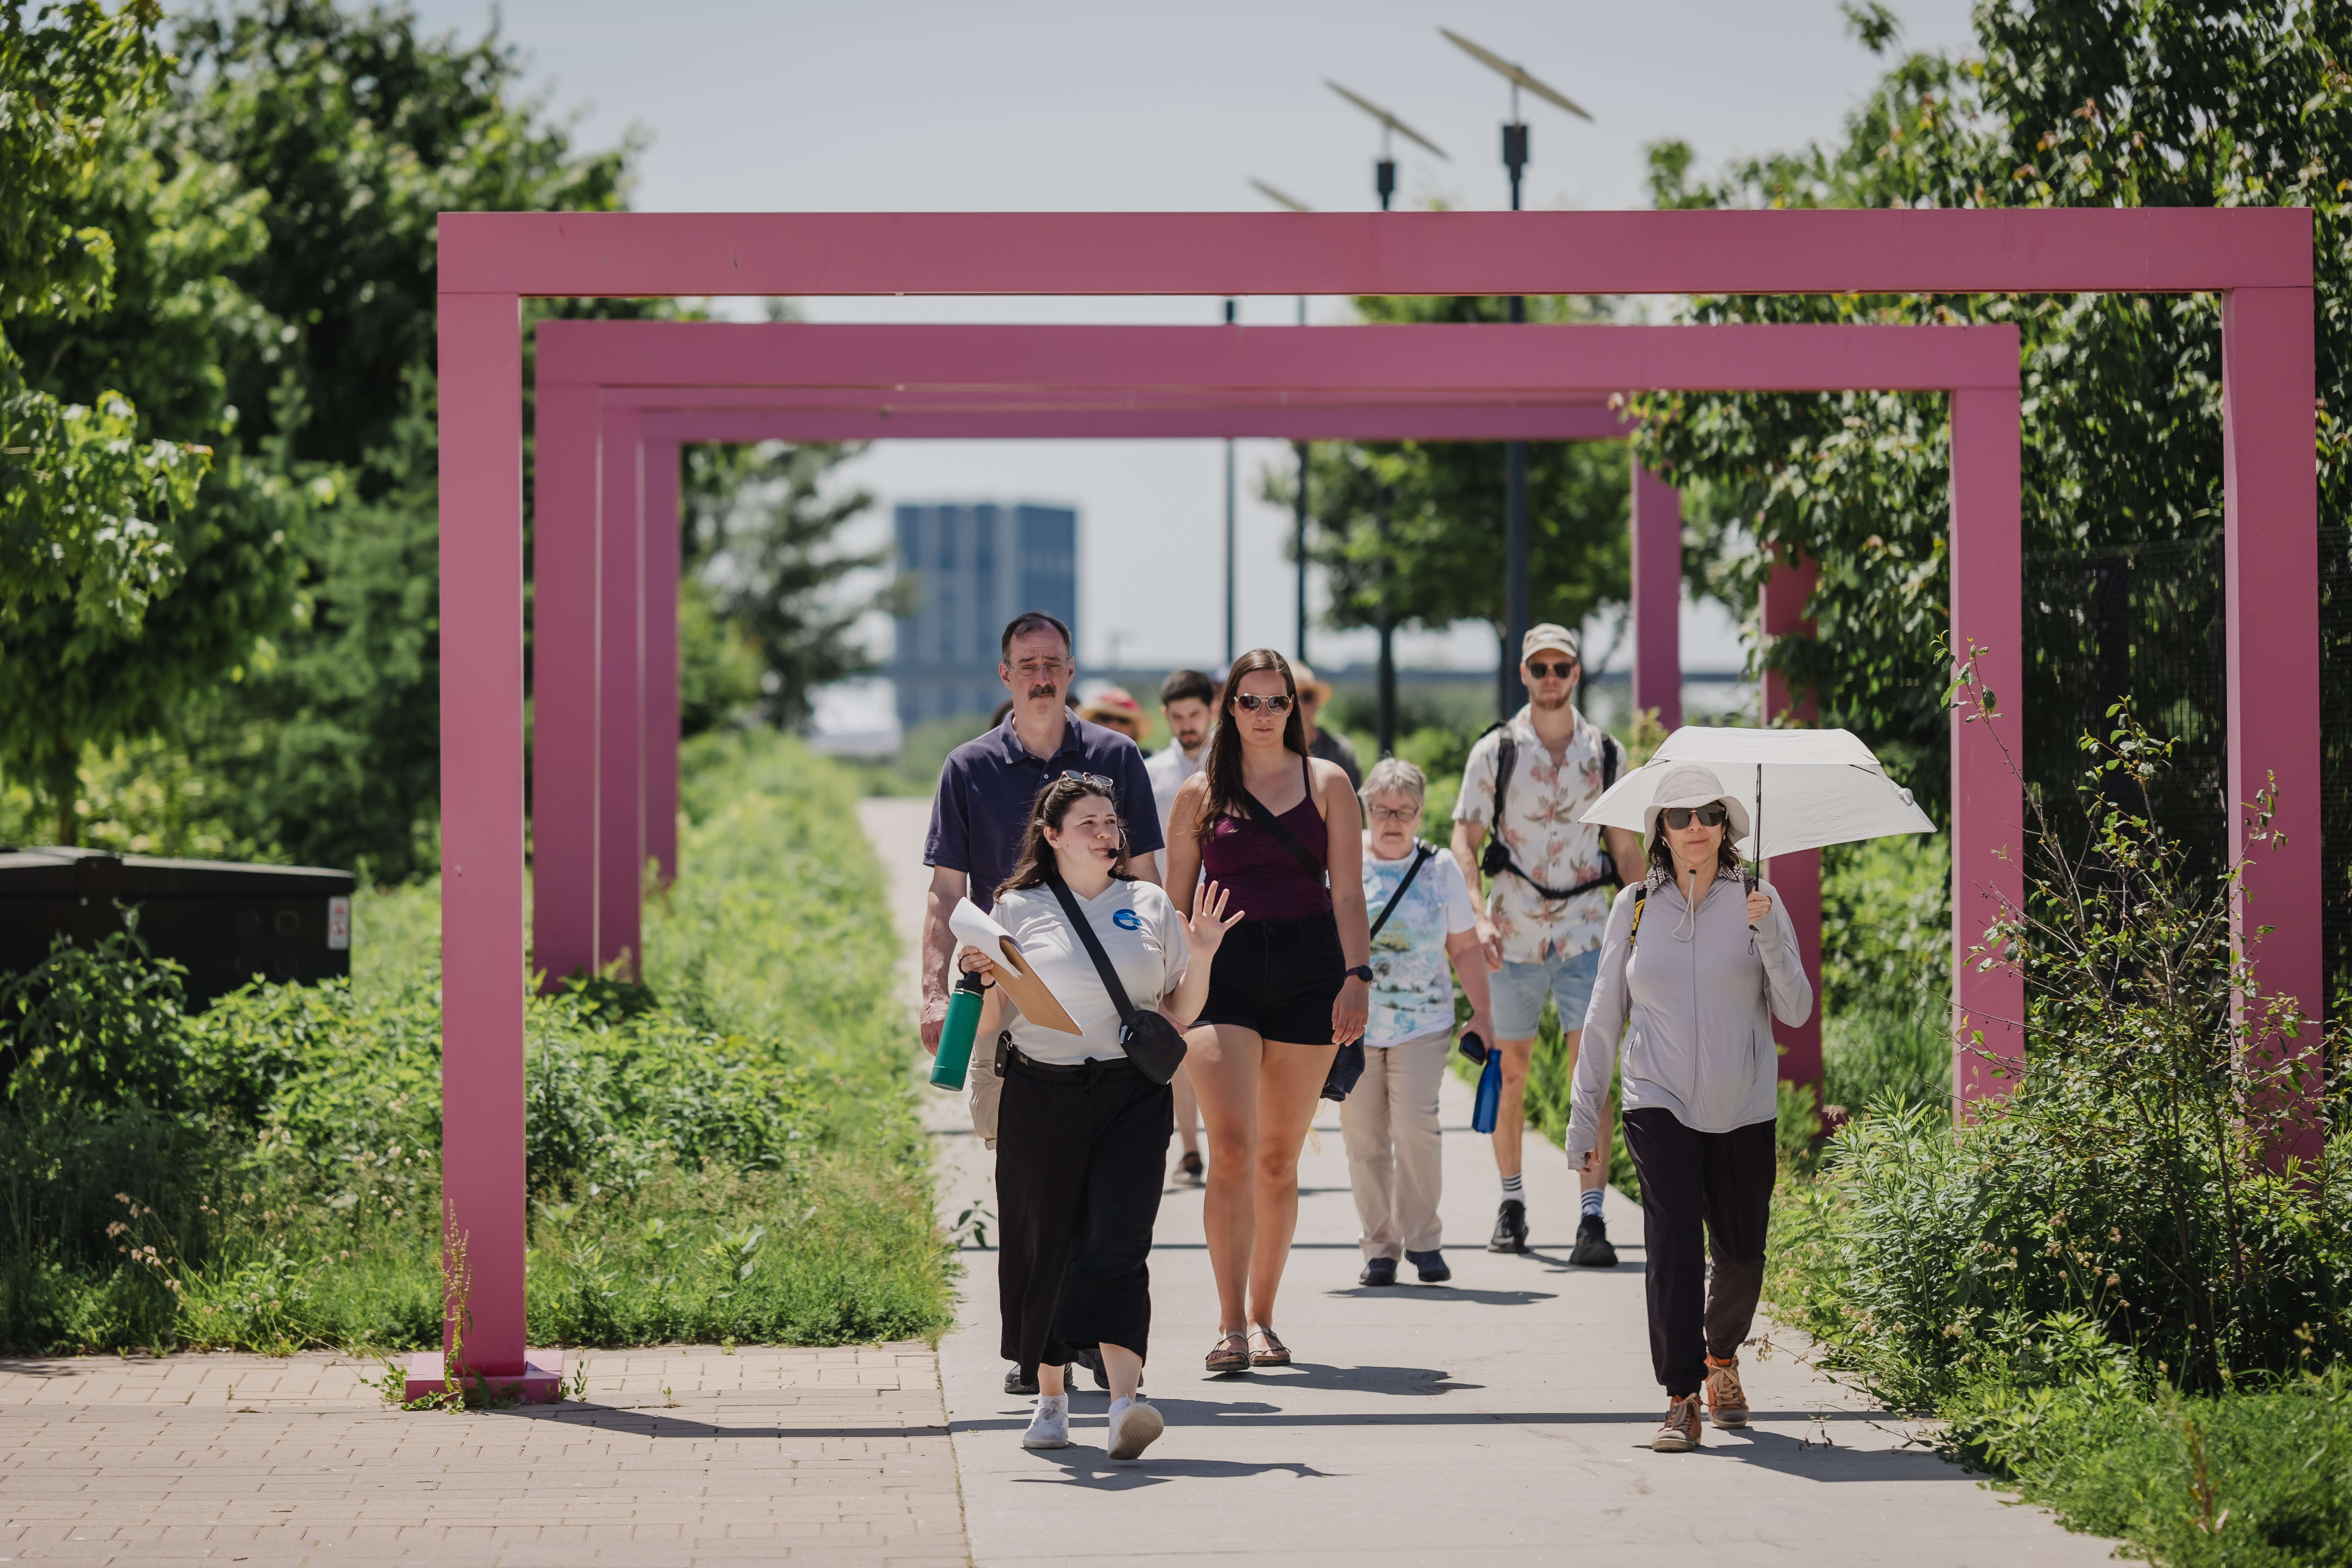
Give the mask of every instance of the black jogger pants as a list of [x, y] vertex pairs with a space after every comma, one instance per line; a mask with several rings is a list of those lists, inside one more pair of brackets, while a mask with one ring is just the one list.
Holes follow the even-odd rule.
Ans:
[[1148, 1258], [1173, 1127], [1171, 1089], [1151, 1082], [1122, 1058], [1076, 1069], [1042, 1068], [1015, 1057], [1007, 1063], [999, 1115], [996, 1173], [1001, 1235], [1000, 1292], [1003, 1355], [1033, 1379], [1039, 1363], [1066, 1364], [1073, 1350], [1110, 1343], [1145, 1353], [1150, 1320]]
[[[1774, 1122], [1765, 1121], [1717, 1134], [1693, 1131], [1666, 1109], [1646, 1108], [1625, 1112], [1626, 1143], [1641, 1182], [1646, 1257], [1645, 1286], [1654, 1372], [1672, 1398], [1696, 1394], [1706, 1379], [1705, 1357], [1735, 1357], [1752, 1324], [1763, 1279], [1770, 1199], [1777, 1174]], [[1706, 1277], [1706, 1258], [1711, 1253], [1714, 1275]]]

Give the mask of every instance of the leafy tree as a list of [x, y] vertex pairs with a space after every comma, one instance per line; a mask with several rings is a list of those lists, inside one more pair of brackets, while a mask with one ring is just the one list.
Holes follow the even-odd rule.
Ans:
[[[2352, 369], [2352, 232], [2343, 202], [2352, 167], [2352, 12], [2284, 0], [2223, 12], [2171, 0], [2117, 6], [2089, 0], [1990, 0], [1976, 12], [1979, 53], [1961, 59], [1918, 53], [1898, 58], [1833, 145], [1734, 163], [1710, 183], [1694, 181], [1691, 150], [1673, 142], [1651, 149], [1653, 195], [1660, 206], [2304, 205], [2316, 216], [2322, 521], [2341, 524], [2352, 500], [2351, 427], [2342, 422]], [[1821, 693], [1823, 721], [1854, 729], [1898, 763], [1932, 811], [1944, 808], [1948, 735], [1930, 640], [1945, 626], [1948, 446], [1943, 398], [1836, 393], [1803, 395], [1685, 395], [1644, 399], [1636, 451], [1685, 489], [1706, 586], [1740, 612], [1752, 606], [1768, 556], [1739, 541], [1821, 560], [1817, 642], [1780, 641], [1764, 658]], [[1690, 302], [1691, 321], [2014, 321], [2025, 341], [2024, 534], [2029, 553], [2213, 534], [2221, 521], [2218, 302], [2208, 297], [1712, 298]], [[2029, 739], [2029, 776], [2053, 784], [2069, 766], [2071, 735]], [[1865, 46], [1894, 55], [1896, 28], [1883, 6], [1847, 8]]]
[[[1325, 618], [1331, 626], [1444, 628], [1465, 619], [1484, 619], [1496, 628], [1498, 649], [1516, 665], [1516, 650], [1500, 649], [1507, 626], [1505, 448], [1496, 443], [1332, 443], [1315, 445], [1309, 459], [1310, 559], [1328, 572], [1331, 604]], [[1629, 478], [1624, 453], [1615, 443], [1530, 443], [1527, 451], [1532, 619], [1577, 626], [1603, 605], [1624, 602], [1629, 591]], [[1507, 302], [1498, 298], [1379, 298], [1357, 300], [1363, 320], [1382, 324], [1507, 321]], [[1589, 320], [1595, 312], [1580, 300], [1530, 299], [1529, 321]], [[1267, 500], [1293, 505], [1296, 471], [1267, 469], [1261, 485]]]
[[858, 448], [831, 445], [765, 446], [751, 448], [688, 447], [684, 489], [688, 514], [682, 534], [685, 573], [712, 593], [716, 607], [751, 645], [758, 674], [757, 710], [766, 721], [786, 728], [803, 728], [813, 716], [813, 693], [819, 687], [872, 670], [877, 663], [854, 639], [856, 624], [868, 611], [893, 611], [901, 600], [898, 584], [862, 597], [845, 593], [845, 578], [886, 565], [889, 552], [845, 553], [833, 547], [840, 527], [874, 503], [864, 489], [827, 496], [824, 481]]
[[[42, 6], [28, 26], [22, 4], [0, 5], [0, 760], [41, 778], [58, 812], [58, 837], [74, 839], [73, 777], [83, 744], [120, 738], [140, 728], [152, 695], [121, 668], [120, 649], [188, 640], [165, 625], [173, 590], [203, 573], [210, 539], [190, 512], [211, 455], [206, 448], [143, 437], [131, 399], [110, 386], [84, 406], [32, 384], [22, 351], [38, 347], [40, 329], [100, 315], [117, 305], [120, 256], [137, 263], [132, 247], [152, 237], [134, 224], [127, 232], [108, 194], [125, 166], [142, 175], [130, 131], [158, 101], [167, 61], [152, 37], [160, 8], [136, 4], [110, 15], [94, 2]], [[69, 375], [74, 389], [108, 384]]]

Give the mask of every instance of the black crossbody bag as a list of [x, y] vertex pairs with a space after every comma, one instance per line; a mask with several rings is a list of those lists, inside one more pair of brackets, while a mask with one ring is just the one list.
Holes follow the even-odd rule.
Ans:
[[1062, 879], [1049, 872], [1047, 879], [1096, 967], [1110, 1000], [1121, 1021], [1118, 1040], [1129, 1061], [1149, 1079], [1159, 1086], [1168, 1084], [1185, 1058], [1188, 1047], [1180, 1031], [1159, 1011], [1136, 1008], [1094, 931]]
[[[1255, 820], [1265, 828], [1319, 884], [1328, 887], [1328, 869], [1255, 794], [1244, 789], [1242, 793]], [[1319, 1098], [1342, 1102], [1360, 1080], [1367, 1065], [1361, 1038], [1338, 1048]]]
[[[1496, 726], [1500, 731], [1491, 825], [1479, 868], [1489, 878], [1516, 875], [1548, 900], [1567, 900], [1603, 887], [1623, 886], [1602, 835], [1601, 851], [1605, 869], [1601, 875], [1564, 890], [1536, 882], [1518, 864], [1499, 834], [1517, 753], [1516, 742], [1506, 723]], [[1602, 792], [1613, 786], [1618, 766], [1618, 747], [1613, 736], [1602, 734]]]

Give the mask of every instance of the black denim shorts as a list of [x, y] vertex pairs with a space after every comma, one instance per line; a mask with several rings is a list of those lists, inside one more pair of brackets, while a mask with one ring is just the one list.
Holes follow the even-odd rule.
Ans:
[[1249, 1028], [1265, 1039], [1299, 1044], [1328, 1044], [1331, 1040], [1331, 1009], [1345, 979], [1344, 961], [1333, 915], [1328, 911], [1297, 921], [1241, 921], [1227, 932], [1214, 958], [1207, 1003], [1194, 1023], [1228, 1025]]

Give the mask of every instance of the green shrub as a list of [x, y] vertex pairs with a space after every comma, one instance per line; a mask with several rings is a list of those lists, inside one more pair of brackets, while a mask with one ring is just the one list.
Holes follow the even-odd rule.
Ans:
[[24, 973], [0, 976], [0, 1060], [6, 1065], [8, 1099], [21, 1114], [36, 1118], [106, 1112], [132, 1101], [170, 1112], [187, 1103], [193, 1089], [185, 1047], [184, 969], [172, 961], [151, 962], [136, 933], [136, 914], [127, 916], [127, 929], [84, 949], [59, 934], [45, 962]]

